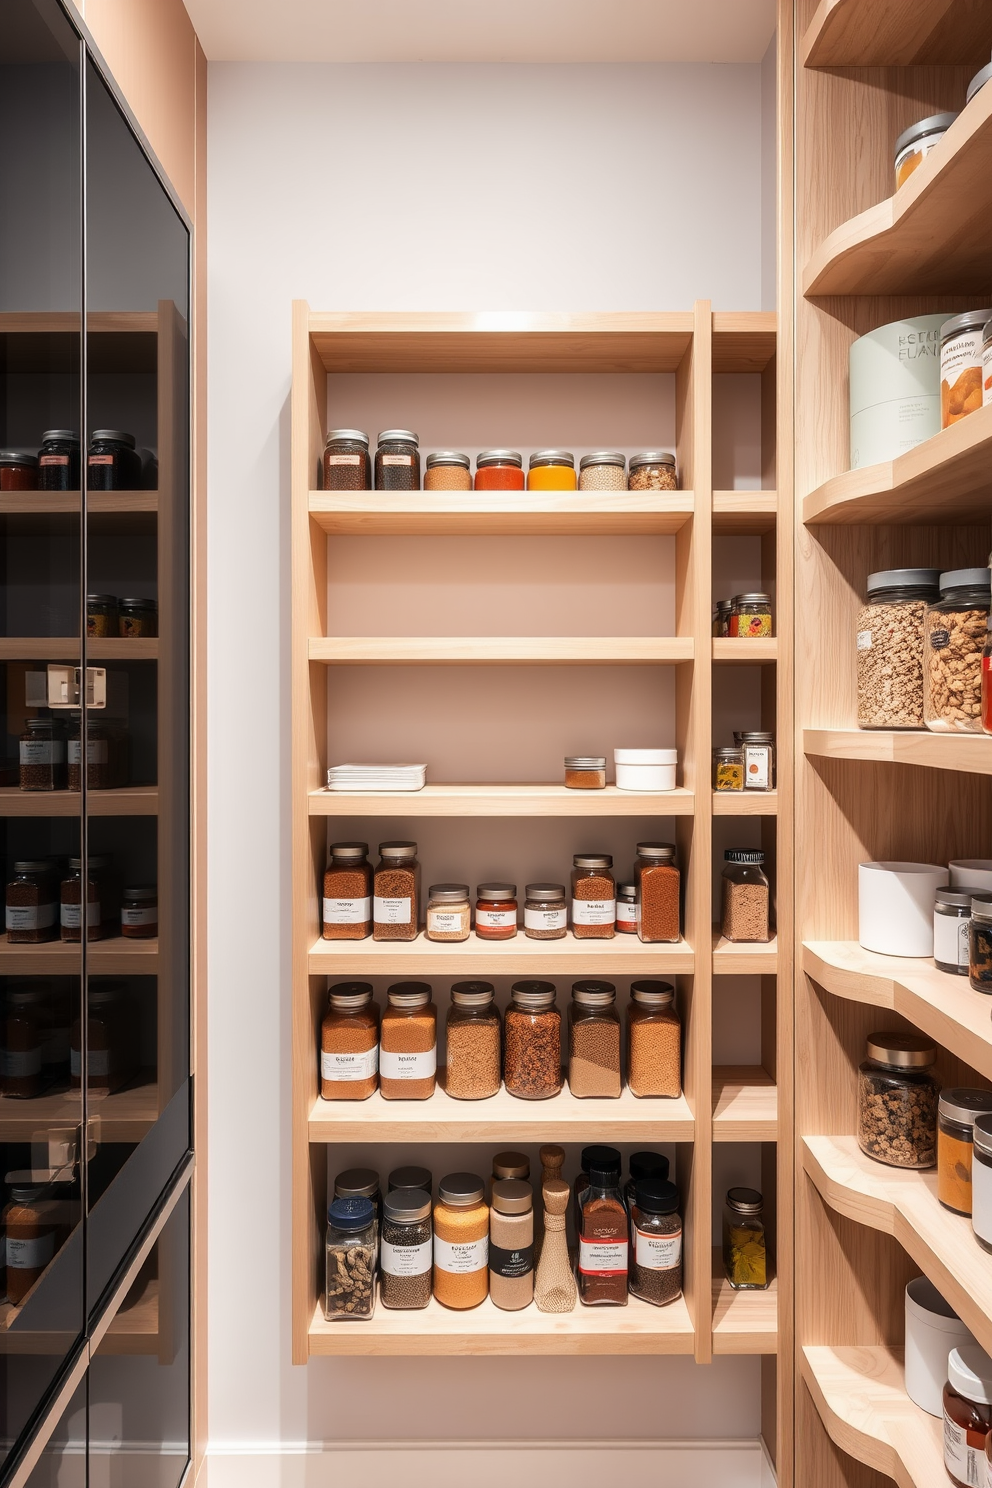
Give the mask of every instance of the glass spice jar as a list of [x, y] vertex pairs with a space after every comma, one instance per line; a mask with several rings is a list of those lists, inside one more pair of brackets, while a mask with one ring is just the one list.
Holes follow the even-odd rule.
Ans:
[[758, 592], [737, 595], [733, 597], [729, 626], [729, 635], [733, 638], [755, 638], [772, 636], [771, 600], [769, 595]]
[[858, 1140], [861, 1150], [872, 1159], [890, 1166], [911, 1169], [926, 1169], [935, 1166], [938, 1087], [932, 1073], [937, 1051], [923, 1036], [890, 1031], [869, 1034], [866, 1046], [867, 1059], [859, 1066], [858, 1093]]
[[119, 636], [119, 615], [117, 596], [106, 594], [92, 594], [87, 596], [86, 604], [87, 620], [87, 638], [94, 639], [115, 638]]
[[721, 600], [717, 602], [712, 627], [713, 638], [725, 638], [729, 636], [730, 615], [732, 608], [732, 600]]
[[505, 449], [494, 449], [481, 452], [477, 457], [474, 487], [476, 491], [503, 490], [524, 490], [524, 477], [522, 469], [522, 458], [519, 452]]
[[593, 1166], [615, 1176], [616, 1184], [620, 1184], [622, 1168], [622, 1158], [620, 1152], [615, 1148], [603, 1145], [591, 1145], [580, 1150], [580, 1169], [574, 1182], [573, 1192], [576, 1233], [581, 1229], [581, 1199], [589, 1184], [589, 1175]]
[[482, 1179], [472, 1173], [455, 1173], [441, 1179], [438, 1186], [438, 1197], [434, 1212], [434, 1295], [438, 1302], [452, 1309], [463, 1310], [480, 1305], [487, 1297], [489, 1274], [489, 1207], [485, 1201], [485, 1186]]
[[38, 458], [38, 489], [51, 492], [80, 491], [80, 467], [81, 447], [78, 431], [64, 429], [51, 429], [44, 432]]
[[438, 884], [430, 887], [426, 911], [426, 938], [431, 941], [446, 942], [460, 942], [468, 939], [471, 927], [471, 914], [468, 884]]
[[746, 731], [739, 734], [735, 732], [735, 743], [742, 748], [744, 790], [773, 791], [776, 785], [775, 735], [765, 731]]
[[941, 601], [928, 606], [925, 622], [924, 679], [924, 719], [928, 730], [940, 732], [982, 732], [981, 685], [984, 650], [990, 612], [990, 571], [987, 567], [943, 572], [939, 578]]
[[158, 933], [158, 897], [157, 886], [126, 886], [122, 891], [120, 919], [122, 937], [137, 940], [154, 939]]
[[38, 485], [38, 460], [36, 456], [26, 451], [10, 450], [0, 450], [0, 492], [34, 491]]
[[27, 1170], [16, 1170], [6, 1175], [9, 1186], [10, 1198], [3, 1211], [2, 1222], [6, 1240], [6, 1298], [11, 1305], [19, 1306], [55, 1256], [57, 1225], [55, 1202], [50, 1198], [51, 1188], [47, 1176]]
[[637, 1098], [652, 1097], [677, 1098], [681, 1093], [681, 1027], [675, 1004], [675, 989], [670, 983], [654, 980], [639, 980], [631, 984], [627, 1016], [627, 1080], [632, 1094]]
[[28, 718], [19, 739], [19, 786], [22, 791], [50, 791], [66, 789], [66, 742], [60, 721], [49, 716]]
[[376, 1279], [375, 1267], [376, 1257], [374, 1209], [368, 1197], [334, 1198], [328, 1207], [325, 1240], [325, 1277], [324, 1315], [327, 1321], [368, 1319], [372, 1317], [375, 1305]]
[[568, 1080], [571, 1093], [578, 1098], [619, 1098], [621, 1094], [621, 1033], [619, 1016], [616, 1010], [616, 988], [611, 982], [599, 980], [586, 980], [573, 983], [572, 998], [568, 1013]]
[[679, 1193], [675, 1184], [668, 1181], [646, 1179], [636, 1184], [634, 1202], [630, 1210], [633, 1252], [631, 1256], [629, 1287], [631, 1294], [656, 1306], [663, 1306], [677, 1299], [682, 1294], [682, 1222], [679, 1210]]
[[[87, 721], [86, 754], [87, 758], [86, 781], [88, 790], [106, 790], [112, 785], [109, 730], [90, 716]], [[70, 716], [68, 736], [66, 743], [67, 763], [67, 784], [70, 791], [80, 792], [82, 784], [82, 723], [81, 714], [73, 712]]]
[[16, 860], [14, 864], [14, 878], [6, 885], [5, 908], [5, 925], [9, 944], [37, 944], [50, 942], [58, 938], [58, 892], [54, 865], [50, 859]]
[[992, 613], [986, 625], [986, 636], [982, 653], [981, 670], [980, 702], [982, 729], [987, 734], [992, 734]]
[[368, 844], [361, 842], [332, 843], [329, 850], [329, 862], [323, 878], [322, 913], [322, 938], [330, 940], [359, 940], [367, 938], [373, 930], [372, 899], [372, 870], [368, 860]]
[[489, 1252], [489, 1293], [494, 1306], [504, 1311], [518, 1311], [530, 1305], [534, 1295], [534, 1224], [533, 1191], [529, 1183], [521, 1179], [506, 1178], [493, 1183], [491, 1193]]
[[574, 457], [570, 452], [559, 449], [545, 449], [537, 451], [530, 456], [527, 483], [528, 491], [576, 490], [576, 477], [574, 465]]
[[727, 849], [724, 856], [721, 934], [729, 941], [738, 942], [766, 943], [771, 940], [770, 911], [770, 885], [762, 867], [765, 857], [763, 851]]
[[156, 600], [150, 598], [134, 597], [121, 597], [118, 603], [118, 630], [120, 637], [125, 639], [146, 638], [158, 637], [158, 605]]
[[[934, 916], [934, 965], [942, 972], [965, 976], [969, 975], [969, 937], [973, 891], [961, 891], [950, 889], [937, 889], [935, 893]], [[992, 901], [992, 894], [983, 894], [978, 897]]]
[[626, 464], [624, 455], [616, 451], [597, 451], [581, 456], [579, 467], [579, 490], [623, 490], [627, 489]]
[[351, 429], [328, 430], [325, 442], [322, 461], [323, 489], [330, 491], [364, 491], [372, 489], [369, 438], [363, 431]]
[[956, 1213], [971, 1217], [972, 1211], [973, 1131], [976, 1117], [992, 1114], [992, 1091], [955, 1087], [942, 1089], [938, 1101], [937, 1137], [937, 1197], [942, 1206]]
[[381, 432], [378, 437], [374, 466], [375, 489], [381, 491], [415, 491], [420, 489], [420, 461], [417, 435], [410, 430], [394, 429]]
[[670, 491], [678, 489], [675, 455], [671, 452], [658, 450], [651, 450], [630, 456], [628, 488], [632, 490]]
[[719, 747], [713, 751], [713, 790], [720, 792], [730, 791], [735, 792], [744, 790], [743, 750], [736, 745]]
[[[110, 932], [116, 919], [116, 906], [111, 910], [109, 875], [111, 860], [110, 855], [89, 855], [86, 903], [87, 941], [103, 940]], [[64, 943], [80, 943], [82, 939], [82, 910], [83, 896], [82, 859], [77, 857], [68, 859], [69, 876], [62, 881], [60, 888], [60, 937]]]
[[511, 1003], [505, 1014], [504, 1081], [507, 1092], [517, 1098], [540, 1100], [556, 1096], [562, 1088], [561, 1047], [561, 1018], [555, 1005], [556, 989], [553, 983], [536, 979], [515, 982], [511, 988]]
[[637, 843], [634, 870], [637, 895], [639, 939], [644, 943], [677, 942], [680, 937], [680, 873], [676, 863], [676, 850], [673, 843]]
[[971, 916], [969, 928], [969, 962], [968, 971], [970, 986], [978, 992], [992, 994], [992, 901], [987, 894], [971, 896]]
[[617, 888], [616, 909], [616, 922], [615, 926], [617, 934], [637, 934], [637, 891], [636, 884], [619, 884]]
[[453, 451], [434, 451], [426, 457], [424, 483], [424, 490], [450, 490], [467, 491], [472, 489], [471, 462], [469, 455]]
[[928, 117], [910, 126], [897, 137], [894, 148], [895, 190], [899, 189], [940, 141], [959, 115], [950, 112]]
[[564, 757], [564, 784], [567, 789], [606, 789], [606, 757]]
[[365, 1100], [378, 1088], [379, 1050], [379, 1020], [371, 983], [360, 981], [336, 983], [328, 992], [328, 1009], [322, 1020], [320, 1038], [320, 1062], [321, 1098], [327, 1100]]
[[501, 1080], [501, 1024], [492, 983], [480, 980], [468, 980], [454, 983], [451, 988], [451, 1001], [446, 1017], [446, 1071], [444, 1087], [448, 1095], [456, 1099], [473, 1100], [490, 1098], [498, 1093]]
[[613, 859], [609, 854], [575, 854], [573, 858], [571, 881], [572, 895], [572, 929], [576, 939], [613, 939], [615, 932], [615, 881], [611, 870]]
[[[87, 996], [87, 1091], [108, 1094], [120, 1090], [133, 1078], [137, 1063], [137, 1029], [133, 1006], [127, 992], [126, 984], [118, 981], [106, 981], [96, 985], [91, 982]], [[82, 1024], [80, 1016], [73, 1020], [70, 1035], [70, 1085], [72, 1089], [80, 1089], [82, 1066]]]
[[379, 1298], [384, 1307], [397, 1310], [413, 1310], [427, 1308], [432, 1294], [433, 1242], [432, 1203], [429, 1189], [399, 1188], [387, 1194], [383, 1202], [383, 1219], [379, 1261]]
[[378, 940], [394, 940], [411, 941], [417, 938], [419, 924], [420, 874], [416, 843], [401, 841], [380, 843], [379, 847], [380, 861], [375, 871], [373, 887], [373, 939]]
[[723, 1217], [723, 1258], [726, 1277], [733, 1290], [766, 1289], [770, 1280], [767, 1259], [765, 1228], [762, 1216], [763, 1198], [760, 1192], [743, 1186], [728, 1189]]
[[516, 885], [505, 883], [488, 883], [478, 885], [475, 912], [475, 931], [478, 939], [490, 941], [504, 941], [515, 937], [517, 933], [517, 921], [518, 909]]
[[942, 1393], [943, 1419], [943, 1453], [945, 1469], [950, 1479], [961, 1488], [972, 1488], [985, 1482], [987, 1440], [992, 1432], [992, 1358], [975, 1342], [949, 1350], [947, 1362], [947, 1380]]
[[924, 724], [924, 633], [927, 606], [939, 598], [939, 569], [900, 569], [869, 574], [866, 583], [866, 600], [859, 610], [856, 622], [857, 651], [858, 723], [859, 728], [922, 728]]
[[527, 884], [525, 891], [524, 922], [524, 933], [526, 937], [541, 940], [552, 940], [564, 938], [567, 932], [568, 906], [564, 884]]
[[380, 1037], [380, 1090], [384, 1099], [428, 1099], [434, 1094], [437, 1062], [436, 1041], [436, 1010], [432, 1003], [432, 990], [430, 984], [418, 980], [394, 983], [387, 991], [387, 1006], [382, 1018]]
[[49, 1023], [47, 1001], [43, 990], [23, 983], [9, 987], [5, 1000], [2, 1043], [0, 1047], [0, 1094], [7, 1098], [32, 1099], [41, 1095], [45, 1085], [44, 1055]]
[[124, 430], [98, 429], [93, 431], [87, 458], [87, 486], [90, 491], [102, 491], [139, 490], [142, 485], [141, 459], [136, 450], [136, 438]]
[[579, 1246], [578, 1271], [579, 1298], [584, 1305], [602, 1305], [623, 1306], [627, 1305], [629, 1244], [628, 1216], [621, 1193], [619, 1168], [599, 1166], [594, 1159], [589, 1169], [588, 1184], [580, 1195], [579, 1206], [578, 1242]]

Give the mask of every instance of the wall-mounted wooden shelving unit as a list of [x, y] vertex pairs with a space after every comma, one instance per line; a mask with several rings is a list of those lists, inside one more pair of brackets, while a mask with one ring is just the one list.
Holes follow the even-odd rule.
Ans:
[[[965, 89], [992, 50], [992, 11], [957, 0], [784, 0], [779, 20], [795, 20], [799, 40], [794, 93], [797, 197], [795, 259], [797, 573], [796, 578], [796, 1250], [796, 1482], [826, 1488], [896, 1482], [926, 1488], [945, 1483], [940, 1424], [907, 1399], [902, 1370], [905, 1283], [923, 1271], [981, 1339], [992, 1344], [992, 1266], [964, 1220], [940, 1208], [933, 1174], [893, 1170], [862, 1155], [855, 1139], [857, 1075], [867, 1034], [875, 1028], [914, 1028], [936, 1041], [941, 1083], [992, 1083], [992, 1028], [987, 1000], [929, 962], [874, 955], [857, 944], [857, 863], [884, 858], [946, 863], [951, 857], [987, 855], [992, 832], [992, 738], [858, 729], [854, 633], [869, 571], [918, 565], [944, 569], [987, 564], [992, 512], [992, 420], [984, 409], [889, 463], [849, 471], [848, 352], [853, 339], [897, 318], [987, 305], [992, 287], [988, 195], [992, 172], [992, 90], [981, 90], [965, 108]], [[943, 142], [900, 190], [892, 193], [893, 144], [900, 131], [925, 116], [952, 110], [962, 112]]]

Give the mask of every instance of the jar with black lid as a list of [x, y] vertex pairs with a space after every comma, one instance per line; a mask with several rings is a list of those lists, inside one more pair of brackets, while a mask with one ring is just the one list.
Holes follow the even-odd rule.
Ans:
[[379, 434], [374, 467], [375, 489], [381, 491], [415, 491], [420, 489], [420, 464], [418, 436], [413, 431], [399, 429], [385, 430]]
[[859, 727], [885, 729], [920, 728], [924, 727], [924, 635], [927, 606], [938, 599], [940, 571], [934, 568], [886, 570], [867, 575], [865, 602], [857, 613], [856, 632]]
[[0, 450], [0, 492], [32, 491], [38, 488], [38, 460], [35, 455], [26, 451], [14, 450]]
[[362, 431], [353, 429], [336, 429], [328, 431], [325, 442], [322, 465], [323, 477], [323, 486], [325, 490], [351, 491], [371, 489], [371, 464], [369, 450], [369, 436]]
[[[965, 976], [969, 975], [969, 938], [973, 892], [942, 888], [935, 891], [934, 918], [934, 965], [942, 972]], [[992, 894], [979, 896], [992, 901]]]
[[[109, 855], [91, 855], [88, 861], [88, 876], [86, 898], [87, 941], [96, 941], [104, 938], [113, 931], [115, 916], [110, 906], [111, 890], [109, 875], [111, 860]], [[62, 881], [60, 889], [60, 932], [62, 941], [68, 943], [82, 942], [83, 902], [82, 858], [70, 857], [69, 862], [69, 876]]]
[[54, 865], [50, 859], [18, 860], [14, 863], [14, 878], [6, 884], [5, 925], [9, 944], [37, 944], [50, 942], [58, 937], [58, 889]]
[[987, 893], [972, 894], [969, 933], [969, 981], [972, 988], [981, 993], [992, 994], [992, 900]]
[[122, 891], [121, 916], [121, 934], [123, 938], [138, 939], [154, 939], [158, 933], [158, 898], [157, 885], [127, 886]]
[[138, 597], [122, 597], [118, 603], [118, 614], [119, 634], [121, 638], [139, 638], [158, 637], [158, 611], [157, 600]]
[[38, 459], [38, 488], [44, 491], [80, 491], [80, 440], [78, 432], [65, 429], [52, 429], [44, 432]]
[[92, 639], [117, 638], [119, 634], [119, 613], [117, 597], [109, 594], [89, 594], [86, 600], [87, 624], [87, 638]]
[[945, 1087], [940, 1094], [938, 1104], [937, 1143], [937, 1197], [941, 1205], [952, 1212], [968, 1216], [972, 1213], [973, 1131], [976, 1117], [992, 1115], [992, 1091], [962, 1087]]
[[137, 453], [135, 437], [126, 431], [109, 429], [98, 429], [93, 431], [89, 448], [87, 464], [87, 487], [92, 491], [138, 490], [142, 485], [141, 459]]
[[925, 621], [924, 673], [925, 677], [924, 716], [927, 729], [938, 732], [982, 732], [981, 703], [982, 661], [990, 612], [990, 569], [985, 567], [943, 572], [940, 577], [940, 601], [929, 605]]
[[[113, 783], [110, 758], [110, 739], [106, 727], [93, 721], [92, 713], [87, 722], [86, 753], [86, 781], [88, 790], [105, 790]], [[80, 792], [82, 785], [82, 736], [81, 713], [73, 712], [70, 716], [67, 744], [67, 780], [69, 791]]]

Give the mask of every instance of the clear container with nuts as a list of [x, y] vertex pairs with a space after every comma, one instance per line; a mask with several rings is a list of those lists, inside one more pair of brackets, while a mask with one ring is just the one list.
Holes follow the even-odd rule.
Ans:
[[888, 1031], [868, 1035], [865, 1061], [859, 1067], [858, 1096], [858, 1141], [862, 1151], [877, 1161], [895, 1167], [923, 1169], [935, 1167], [938, 1087], [932, 1073], [937, 1050], [924, 1036]]
[[866, 729], [918, 729], [924, 727], [924, 682], [923, 663], [925, 620], [928, 606], [939, 600], [939, 569], [897, 569], [868, 575], [865, 602], [857, 616], [858, 725]]
[[928, 607], [925, 622], [925, 683], [924, 716], [927, 729], [938, 732], [982, 732], [981, 705], [982, 656], [990, 610], [990, 572], [987, 567], [944, 572], [940, 577], [940, 601]]
[[629, 477], [628, 486], [630, 490], [676, 490], [678, 486], [675, 455], [669, 451], [651, 450], [631, 456], [629, 463]]

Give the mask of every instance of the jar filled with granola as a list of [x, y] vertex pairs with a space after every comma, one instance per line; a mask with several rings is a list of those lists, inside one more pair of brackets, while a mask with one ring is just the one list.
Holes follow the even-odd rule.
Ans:
[[628, 488], [632, 490], [668, 491], [678, 489], [675, 454], [667, 451], [650, 450], [630, 456]]
[[931, 1042], [921, 1035], [886, 1031], [868, 1035], [865, 1061], [859, 1066], [858, 1093], [858, 1140], [861, 1150], [872, 1159], [890, 1166], [912, 1169], [934, 1168], [936, 1162], [938, 1085], [932, 1073], [937, 1051]]
[[922, 728], [924, 724], [924, 631], [927, 607], [938, 600], [940, 572], [934, 569], [900, 569], [869, 574], [866, 585], [866, 599], [857, 616], [858, 725], [862, 728]]
[[556, 1096], [562, 1088], [561, 1045], [561, 1018], [555, 1005], [556, 989], [552, 982], [541, 980], [525, 980], [514, 983], [511, 989], [511, 1004], [505, 1015], [504, 1081], [507, 1092], [519, 1098], [540, 1100]]
[[925, 617], [924, 692], [924, 716], [927, 728], [937, 732], [982, 732], [981, 701], [982, 661], [990, 610], [990, 572], [988, 568], [973, 568], [947, 572], [940, 575], [940, 600], [929, 606]]

